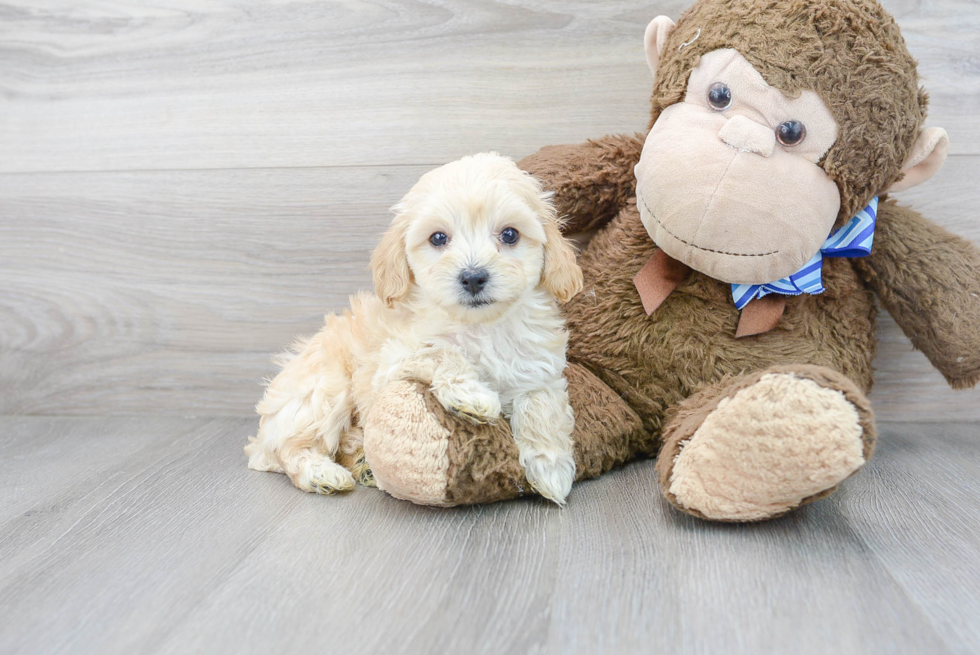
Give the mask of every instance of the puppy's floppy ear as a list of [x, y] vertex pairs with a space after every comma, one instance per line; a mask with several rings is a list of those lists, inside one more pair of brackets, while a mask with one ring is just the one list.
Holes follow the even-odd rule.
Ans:
[[556, 210], [551, 200], [552, 194], [543, 192], [540, 181], [522, 170], [519, 188], [525, 200], [537, 215], [545, 232], [544, 261], [541, 280], [545, 287], [560, 303], [564, 304], [581, 291], [584, 283], [582, 270], [577, 263], [576, 252], [571, 242], [564, 238], [561, 232]]
[[542, 275], [542, 281], [548, 291], [557, 298], [563, 305], [583, 289], [583, 273], [577, 263], [576, 252], [570, 241], [562, 235], [554, 208], [549, 200], [542, 199], [548, 210], [540, 213], [546, 237], [544, 248], [544, 265]]
[[377, 247], [372, 253], [371, 262], [375, 292], [382, 300], [389, 307], [406, 296], [409, 290], [412, 277], [405, 248], [405, 238], [408, 222], [400, 205], [396, 205], [394, 209], [398, 213]]

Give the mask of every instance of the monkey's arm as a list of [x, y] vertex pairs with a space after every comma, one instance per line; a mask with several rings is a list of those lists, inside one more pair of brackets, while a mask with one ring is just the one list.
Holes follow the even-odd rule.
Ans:
[[866, 258], [853, 260], [857, 269], [917, 349], [922, 351], [953, 388], [970, 388], [980, 380], [980, 250], [970, 242], [929, 221], [913, 210], [896, 205], [892, 199], [880, 204], [872, 253]]
[[542, 181], [545, 190], [554, 192], [554, 200], [559, 216], [565, 217], [567, 221], [563, 227], [565, 233], [581, 232], [598, 228], [609, 222], [635, 193], [634, 166], [639, 160], [644, 140], [643, 134], [630, 135], [612, 135], [588, 141], [584, 144], [547, 146], [520, 161], [517, 165]]

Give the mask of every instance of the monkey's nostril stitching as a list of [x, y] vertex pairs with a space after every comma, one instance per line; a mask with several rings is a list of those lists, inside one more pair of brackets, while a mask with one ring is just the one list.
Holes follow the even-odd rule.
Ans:
[[735, 116], [727, 120], [719, 132], [719, 137], [729, 146], [743, 152], [751, 152], [767, 157], [773, 154], [775, 143], [775, 135], [769, 128], [743, 116]]

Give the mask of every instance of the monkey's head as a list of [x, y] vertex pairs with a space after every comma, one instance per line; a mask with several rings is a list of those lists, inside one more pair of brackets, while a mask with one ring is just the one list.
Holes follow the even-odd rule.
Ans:
[[714, 278], [737, 284], [765, 284], [793, 274], [817, 252], [827, 236], [880, 194], [909, 188], [931, 177], [943, 163], [949, 144], [944, 130], [922, 128], [928, 96], [918, 86], [916, 67], [892, 18], [873, 0], [698, 0], [675, 25], [668, 17], [654, 18], [645, 32], [647, 59], [655, 78], [651, 126], [636, 173], [638, 206], [643, 223], [658, 246], [674, 258]]

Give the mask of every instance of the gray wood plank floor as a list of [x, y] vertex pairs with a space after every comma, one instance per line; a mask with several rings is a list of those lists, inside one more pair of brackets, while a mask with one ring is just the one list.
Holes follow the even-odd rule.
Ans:
[[980, 428], [975, 424], [884, 423], [877, 458], [833, 497], [780, 520], [756, 525], [714, 525], [673, 512], [654, 492], [652, 462], [641, 462], [577, 487], [564, 511], [535, 498], [456, 511], [417, 507], [364, 487], [339, 498], [299, 493], [283, 476], [246, 471], [240, 445], [254, 423], [244, 419], [19, 417], [0, 421], [0, 614], [0, 653], [189, 653], [275, 652], [496, 653], [975, 653], [980, 651], [980, 569], [976, 566], [980, 540]]

